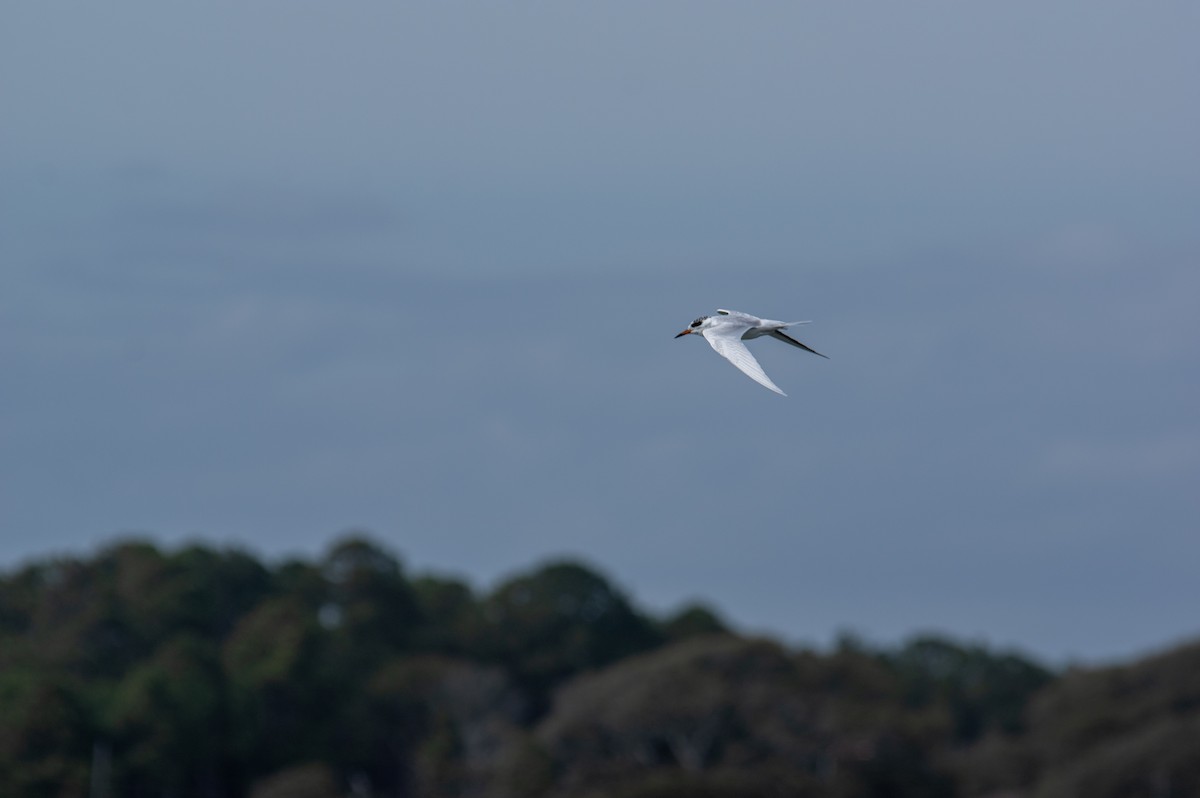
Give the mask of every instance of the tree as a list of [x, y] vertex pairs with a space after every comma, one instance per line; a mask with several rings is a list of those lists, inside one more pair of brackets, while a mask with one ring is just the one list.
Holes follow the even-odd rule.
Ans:
[[116, 591], [111, 564], [100, 558], [90, 563], [72, 559], [63, 559], [53, 562], [40, 574], [43, 586], [27, 624], [29, 639], [36, 643], [38, 664], [42, 667], [61, 668], [85, 679], [116, 678], [148, 651], [134, 630], [121, 596]]
[[399, 560], [362, 537], [351, 537], [337, 543], [326, 556], [322, 568], [328, 587], [327, 602], [321, 607], [322, 617], [331, 629], [331, 644], [342, 661], [338, 668], [358, 670], [364, 676], [392, 656], [410, 648], [419, 620], [419, 611], [416, 597], [404, 576]]
[[250, 554], [236, 549], [216, 550], [194, 544], [168, 557], [169, 577], [164, 584], [160, 595], [141, 597], [140, 602], [158, 605], [172, 633], [186, 630], [217, 640], [224, 639], [242, 617], [272, 593], [273, 587], [270, 572]]
[[550, 752], [560, 777], [556, 786], [564, 795], [585, 795], [591, 789], [619, 795], [717, 795], [942, 796], [950, 794], [949, 776], [934, 765], [928, 749], [908, 730], [895, 679], [869, 654], [845, 652], [830, 657], [790, 652], [770, 641], [717, 635], [694, 638], [619, 662], [604, 670], [572, 679], [558, 691], [553, 711], [537, 726], [537, 739]]
[[370, 752], [371, 762], [358, 762], [358, 769], [370, 774], [372, 784], [384, 794], [423, 796], [498, 796], [502, 791], [499, 783], [507, 778], [506, 769], [519, 752], [524, 736], [519, 724], [524, 714], [524, 698], [501, 669], [441, 656], [419, 656], [394, 659], [371, 679], [364, 694], [359, 697], [356, 722], [350, 725], [363, 739], [351, 749], [361, 755]]
[[677, 641], [696, 636], [729, 633], [730, 629], [720, 618], [714, 610], [702, 604], [695, 603], [685, 606], [661, 624], [662, 631], [667, 640]]
[[543, 709], [550, 688], [567, 676], [604, 665], [660, 644], [663, 638], [650, 621], [634, 610], [626, 598], [601, 576], [577, 562], [556, 562], [544, 566], [528, 575], [514, 577], [498, 587], [484, 602], [485, 656], [508, 667], [519, 683], [535, 697], [535, 710]]
[[203, 796], [226, 793], [228, 721], [225, 682], [214, 644], [192, 635], [183, 635], [166, 642], [150, 658], [137, 666], [122, 680], [110, 705], [108, 722], [118, 765], [115, 775], [119, 788], [115, 794], [130, 796], [150, 795]]
[[6, 670], [0, 673], [0, 795], [28, 798], [60, 798], [64, 796], [84, 796], [87, 787], [94, 726], [80, 685], [75, 680], [58, 674]]
[[320, 760], [334, 733], [328, 721], [331, 708], [338, 706], [342, 691], [354, 688], [354, 681], [336, 682], [338, 675], [325, 668], [326, 639], [313, 610], [290, 596], [268, 599], [241, 620], [224, 643], [220, 658], [230, 686], [230, 746], [249, 776], [271, 773], [291, 764]]
[[1011, 653], [995, 654], [980, 646], [963, 646], [940, 637], [924, 636], [911, 641], [898, 651], [882, 658], [900, 675], [907, 702], [915, 708], [937, 705], [944, 706], [953, 718], [953, 736], [958, 743], [974, 742], [991, 729], [1011, 734], [1023, 730], [1024, 710], [1031, 696], [1052, 680], [1052, 674], [1040, 665]]
[[1029, 705], [1029, 733], [1024, 741], [1037, 763], [1039, 774], [1034, 795], [1084, 794], [1098, 798], [1121, 798], [1125, 796], [1200, 795], [1200, 642], [1182, 646], [1131, 664], [1097, 669], [1075, 669], [1041, 692]]
[[414, 650], [457, 656], [473, 656], [480, 650], [483, 627], [483, 615], [479, 602], [469, 587], [460, 581], [430, 576], [414, 579], [412, 587], [420, 618], [413, 642]]

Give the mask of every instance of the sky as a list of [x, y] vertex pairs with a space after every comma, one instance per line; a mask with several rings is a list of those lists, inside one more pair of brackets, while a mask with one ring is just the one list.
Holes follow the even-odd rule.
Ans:
[[[1054, 663], [1115, 661], [1200, 635], [1200, 156], [1200, 10], [1194, 3], [715, 3], [339, 4], [264, 0], [254, 3], [5, 4], [0, 19], [0, 571], [52, 556], [86, 556], [124, 536], [241, 547], [271, 559], [318, 556], [349, 530], [364, 530], [418, 573], [451, 574], [483, 590], [552, 558], [581, 558], [655, 613], [704, 600], [740, 629], [822, 647], [847, 631], [886, 645], [927, 631], [1027, 653]], [[751, 349], [788, 398], [771, 394], [678, 330], [720, 306], [775, 319], [813, 319], [796, 334], [829, 361], [761, 339]]]

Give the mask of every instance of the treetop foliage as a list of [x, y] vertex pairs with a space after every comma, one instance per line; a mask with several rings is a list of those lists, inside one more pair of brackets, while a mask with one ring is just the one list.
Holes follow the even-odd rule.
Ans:
[[554, 561], [517, 574], [485, 593], [447, 576], [410, 575], [398, 557], [362, 535], [339, 540], [320, 559], [267, 564], [244, 551], [194, 545], [167, 552], [144, 540], [117, 541], [89, 558], [57, 558], [29, 564], [0, 576], [0, 796], [308, 798], [443, 796], [579, 798], [586, 796], [927, 796], [1200, 795], [1200, 645], [1187, 646], [1129, 666], [1055, 673], [1022, 656], [927, 635], [887, 651], [847, 638], [831, 652], [791, 649], [774, 641], [738, 635], [710, 608], [692, 604], [665, 618], [642, 611], [606, 577], [581, 562]]

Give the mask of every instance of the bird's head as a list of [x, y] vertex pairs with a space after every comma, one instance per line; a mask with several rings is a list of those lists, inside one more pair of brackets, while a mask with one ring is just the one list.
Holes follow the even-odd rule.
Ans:
[[696, 319], [685, 329], [674, 337], [677, 338], [693, 333], [699, 333], [705, 328], [710, 317], [708, 316], [701, 316]]

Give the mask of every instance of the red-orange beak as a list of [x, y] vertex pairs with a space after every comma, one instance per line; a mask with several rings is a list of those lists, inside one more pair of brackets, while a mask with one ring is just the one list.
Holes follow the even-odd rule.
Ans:
[[678, 338], [693, 332], [692, 328], [688, 328], [679, 333], [673, 337]]

